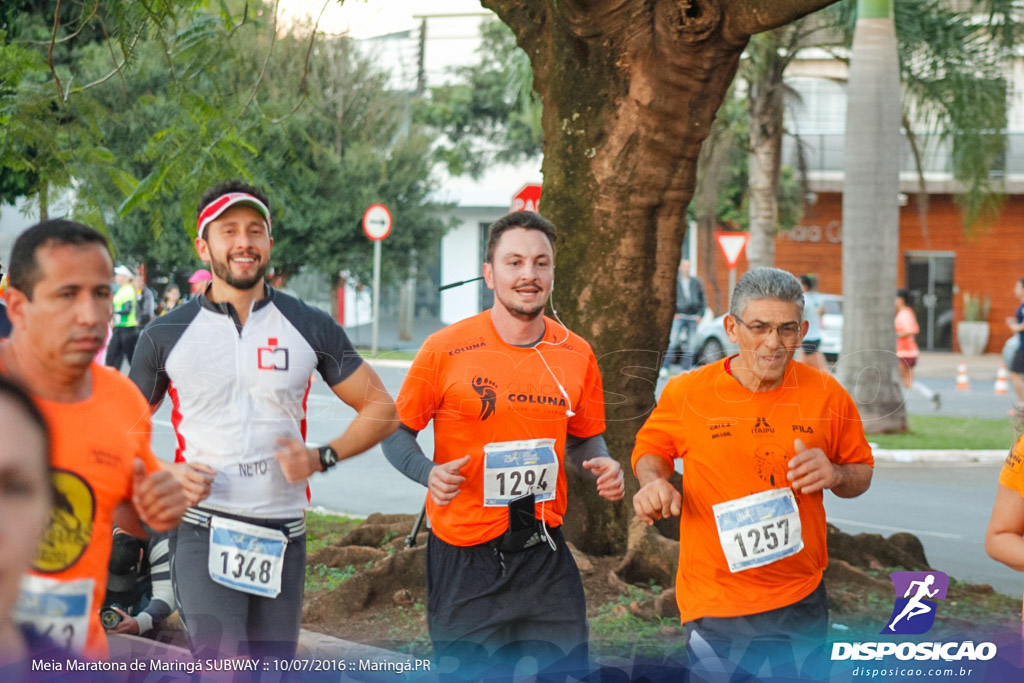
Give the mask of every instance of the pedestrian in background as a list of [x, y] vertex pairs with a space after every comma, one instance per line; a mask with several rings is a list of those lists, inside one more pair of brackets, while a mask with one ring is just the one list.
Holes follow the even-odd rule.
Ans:
[[691, 276], [691, 262], [685, 258], [680, 264], [678, 271], [675, 311], [670, 336], [670, 344], [658, 376], [665, 378], [669, 376], [670, 365], [678, 358], [682, 373], [689, 371], [693, 364], [693, 343], [696, 329], [701, 321], [706, 305], [704, 290], [701, 282], [698, 278]]
[[1011, 361], [1010, 369], [1010, 376], [1018, 401], [1015, 408], [1024, 410], [1024, 277], [1014, 284], [1014, 295], [1019, 302], [1015, 316], [1006, 318], [1006, 323], [1011, 330], [1018, 335], [1018, 347]]
[[183, 304], [181, 297], [180, 289], [176, 284], [172, 283], [165, 288], [162, 301], [157, 314], [163, 315], [177, 308]]
[[821, 317], [824, 312], [824, 304], [820, 295], [816, 289], [816, 278], [808, 274], [799, 275], [799, 280], [804, 293], [804, 318], [808, 323], [808, 329], [801, 343], [800, 355], [798, 360], [823, 372], [828, 371], [823, 354], [819, 351], [822, 339], [821, 328]]
[[156, 295], [152, 288], [148, 287], [142, 274], [136, 274], [133, 279], [133, 284], [136, 295], [137, 325], [138, 329], [140, 330], [153, 319], [156, 317]]
[[113, 300], [113, 330], [107, 346], [105, 365], [119, 370], [125, 359], [130, 364], [138, 338], [137, 297], [133, 283], [134, 273], [124, 265], [118, 265], [114, 271], [114, 280], [117, 286]]
[[209, 270], [204, 269], [200, 269], [195, 271], [188, 281], [191, 287], [189, 300], [196, 298], [200, 294], [204, 292], [212, 279], [212, 275]]
[[913, 371], [920, 353], [915, 338], [919, 331], [919, 327], [914, 310], [909, 306], [910, 292], [905, 289], [898, 289], [895, 301], [896, 314], [895, 318], [896, 344], [896, 353], [899, 359], [899, 372], [907, 393], [912, 390], [916, 390], [932, 402], [936, 411], [941, 408], [941, 399], [938, 393], [919, 382], [913, 379]]

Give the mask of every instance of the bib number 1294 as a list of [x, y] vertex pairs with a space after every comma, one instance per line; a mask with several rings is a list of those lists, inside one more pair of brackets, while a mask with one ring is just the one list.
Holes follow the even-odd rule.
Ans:
[[555, 439], [539, 439], [491, 443], [484, 445], [484, 507], [504, 507], [514, 498], [533, 493], [537, 503], [554, 500], [556, 493], [559, 463], [554, 449]]

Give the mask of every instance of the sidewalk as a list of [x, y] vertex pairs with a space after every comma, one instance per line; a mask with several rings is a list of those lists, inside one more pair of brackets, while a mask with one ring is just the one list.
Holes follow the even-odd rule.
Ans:
[[914, 369], [915, 378], [955, 378], [957, 374], [957, 368], [960, 363], [965, 364], [971, 381], [994, 381], [998, 370], [1003, 364], [1002, 356], [996, 353], [967, 357], [958, 353], [944, 352], [922, 352]]
[[[876, 462], [901, 463], [941, 464], [950, 463], [987, 463], [996, 464], [1001, 463], [1006, 459], [1009, 449], [989, 450], [950, 449], [946, 450], [932, 449], [880, 449], [872, 445], [872, 452]], [[868, 438], [870, 443], [870, 434]]]

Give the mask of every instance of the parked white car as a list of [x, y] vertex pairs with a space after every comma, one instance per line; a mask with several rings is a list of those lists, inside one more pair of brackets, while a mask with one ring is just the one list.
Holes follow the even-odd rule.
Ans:
[[694, 343], [692, 348], [696, 349], [694, 362], [695, 366], [711, 363], [737, 352], [737, 347], [728, 337], [724, 329], [724, 322], [725, 314], [714, 318], [705, 317], [697, 328]]

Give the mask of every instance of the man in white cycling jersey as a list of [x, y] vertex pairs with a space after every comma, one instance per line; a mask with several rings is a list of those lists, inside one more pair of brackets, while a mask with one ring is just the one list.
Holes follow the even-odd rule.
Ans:
[[[294, 655], [298, 638], [304, 585], [305, 557], [304, 510], [308, 503], [307, 478], [371, 448], [397, 428], [395, 405], [376, 374], [356, 353], [342, 328], [326, 314], [270, 287], [265, 281], [273, 243], [268, 199], [260, 189], [238, 181], [225, 181], [206, 191], [198, 205], [196, 251], [212, 271], [212, 281], [202, 294], [147, 326], [139, 342], [130, 375], [155, 410], [167, 393], [174, 404], [173, 421], [178, 443], [176, 456], [212, 478], [209, 497], [187, 510], [180, 529], [171, 535], [173, 584], [193, 652], [287, 658]], [[313, 371], [358, 414], [343, 434], [317, 449], [305, 445], [306, 401]]]

